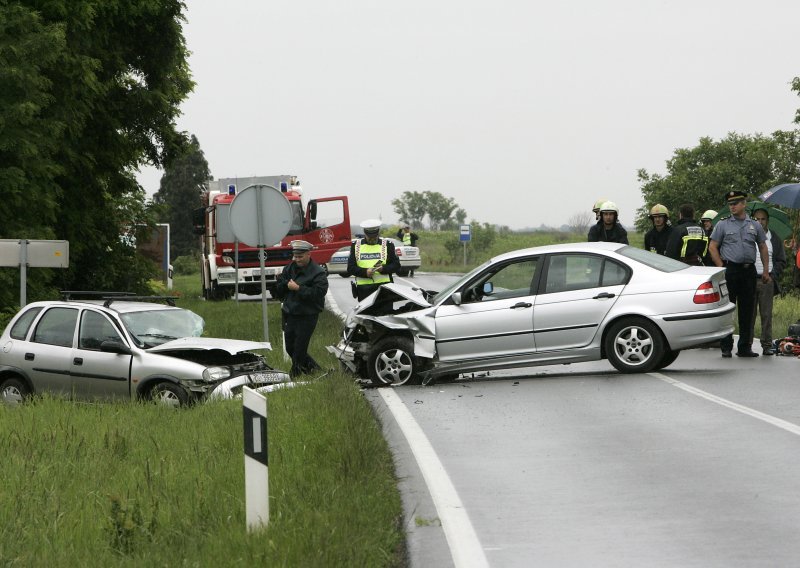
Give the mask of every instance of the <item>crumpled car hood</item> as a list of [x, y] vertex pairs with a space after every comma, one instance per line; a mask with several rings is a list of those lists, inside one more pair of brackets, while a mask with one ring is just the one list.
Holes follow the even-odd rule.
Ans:
[[354, 309], [354, 313], [361, 313], [372, 307], [378, 299], [388, 302], [409, 301], [419, 306], [419, 309], [430, 307], [431, 305], [425, 298], [420, 288], [396, 283], [388, 283], [379, 287], [376, 292], [364, 299]]
[[226, 339], [218, 338], [186, 337], [170, 341], [148, 349], [147, 351], [152, 352], [191, 350], [207, 351], [216, 349], [225, 351], [233, 355], [243, 352], [264, 349], [272, 350], [270, 342], [257, 342], [245, 340]]

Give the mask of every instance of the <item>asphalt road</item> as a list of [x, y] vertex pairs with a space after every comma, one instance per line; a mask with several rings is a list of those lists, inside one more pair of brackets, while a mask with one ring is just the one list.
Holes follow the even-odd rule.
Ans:
[[[800, 360], [793, 357], [721, 358], [718, 349], [685, 350], [674, 364], [659, 373], [621, 375], [605, 362], [540, 367], [466, 377], [445, 385], [365, 390], [382, 421], [397, 462], [412, 566], [794, 566], [800, 557], [800, 412]], [[344, 312], [352, 302], [346, 279], [331, 278], [331, 290]], [[420, 273], [410, 282], [432, 289], [440, 289], [452, 278]]]

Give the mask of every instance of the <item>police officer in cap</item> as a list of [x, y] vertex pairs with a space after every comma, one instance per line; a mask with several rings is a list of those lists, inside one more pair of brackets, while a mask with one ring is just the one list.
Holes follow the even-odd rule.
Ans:
[[394, 245], [385, 239], [379, 237], [381, 221], [376, 219], [362, 221], [361, 226], [366, 238], [355, 240], [351, 246], [348, 262], [348, 275], [355, 276], [356, 296], [359, 302], [374, 292], [382, 285], [393, 281], [392, 275], [399, 270], [401, 266]]
[[[729, 190], [725, 196], [731, 215], [717, 223], [712, 232], [710, 239], [709, 251], [715, 266], [726, 268], [726, 278], [730, 300], [737, 305], [738, 314], [739, 338], [737, 349], [737, 357], [756, 357], [759, 355], [752, 351], [752, 323], [754, 315], [756, 278], [757, 273], [755, 263], [757, 250], [764, 267], [761, 278], [764, 284], [770, 283], [769, 258], [765, 232], [759, 223], [749, 217], [746, 212], [746, 193], [738, 190]], [[732, 334], [720, 340], [722, 357], [731, 357], [733, 345], [733, 338]]]
[[307, 352], [310, 339], [315, 329], [320, 314], [324, 308], [325, 297], [328, 290], [327, 274], [311, 257], [312, 244], [302, 240], [291, 241], [293, 261], [284, 268], [277, 281], [276, 295], [282, 302], [282, 325], [286, 350], [292, 360], [291, 377], [309, 373], [321, 368]]

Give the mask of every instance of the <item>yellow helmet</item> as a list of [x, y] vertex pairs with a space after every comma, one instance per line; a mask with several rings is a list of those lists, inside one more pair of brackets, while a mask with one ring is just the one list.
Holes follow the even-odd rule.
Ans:
[[661, 204], [655, 204], [651, 209], [649, 215], [651, 219], [656, 216], [661, 215], [668, 217], [669, 213], [667, 207]]
[[597, 200], [594, 205], [592, 211], [596, 213], [600, 210], [601, 206], [608, 200], [604, 198], [600, 198], [602, 199]]
[[700, 218], [701, 221], [709, 220], [709, 221], [714, 219], [717, 215], [717, 211], [709, 209], [704, 212]]

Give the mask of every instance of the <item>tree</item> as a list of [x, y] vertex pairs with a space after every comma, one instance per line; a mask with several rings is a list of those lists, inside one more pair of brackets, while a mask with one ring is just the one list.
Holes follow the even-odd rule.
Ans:
[[454, 199], [446, 197], [438, 192], [425, 191], [424, 194], [426, 198], [428, 219], [431, 230], [438, 230], [444, 222], [450, 219], [452, 214], [458, 207]]
[[427, 208], [425, 192], [417, 192], [405, 191], [400, 198], [393, 199], [391, 203], [401, 222], [408, 224], [412, 227], [417, 228], [422, 226], [422, 222], [427, 212]]
[[192, 89], [181, 26], [184, 6], [180, 0], [54, 0], [19, 0], [0, 3], [0, 73], [3, 80], [0, 95], [3, 128], [0, 134], [0, 178], [5, 194], [0, 222], [4, 236], [67, 239], [70, 243], [70, 268], [56, 275], [61, 287], [93, 289], [130, 287], [144, 290], [152, 269], [119, 239], [123, 227], [153, 222], [143, 192], [134, 175], [141, 164], [168, 165], [186, 141], [174, 126], [180, 103]]
[[723, 194], [726, 189], [732, 188], [745, 191], [750, 195], [757, 195], [775, 184], [796, 178], [800, 161], [800, 148], [797, 131], [789, 132], [778, 131], [771, 136], [755, 135], [751, 136], [733, 133], [718, 142], [707, 137], [701, 139], [698, 146], [688, 149], [678, 149], [667, 163], [667, 173], [664, 177], [657, 174], [651, 175], [643, 169], [638, 172], [644, 204], [639, 210], [636, 224], [639, 231], [647, 230], [649, 224], [647, 218], [648, 208], [656, 203], [664, 204], [673, 212], [683, 203], [692, 203], [697, 211], [712, 209], [719, 210], [724, 204]]
[[159, 191], [153, 197], [154, 202], [165, 206], [159, 221], [170, 224], [171, 258], [187, 255], [200, 250], [200, 243], [193, 231], [192, 212], [202, 206], [201, 197], [205, 184], [210, 178], [209, 167], [196, 137], [192, 135], [185, 152], [168, 167], [161, 179]]
[[585, 211], [581, 211], [570, 216], [567, 224], [571, 232], [578, 234], [587, 234], [590, 227], [595, 221], [591, 212]]

